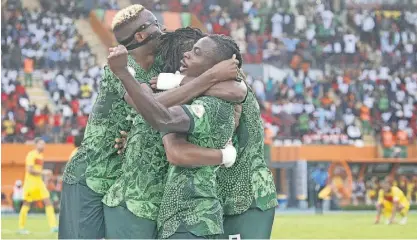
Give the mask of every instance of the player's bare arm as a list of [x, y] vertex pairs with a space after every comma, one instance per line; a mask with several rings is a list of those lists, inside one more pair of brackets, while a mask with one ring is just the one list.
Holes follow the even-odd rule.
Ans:
[[[183, 85], [180, 87], [172, 89], [156, 94], [155, 99], [166, 107], [184, 104], [203, 94], [213, 96], [231, 102], [242, 102], [246, 96], [247, 89], [245, 84], [236, 81], [236, 77], [238, 73], [237, 63], [235, 59], [231, 59], [220, 62], [211, 68], [198, 77], [185, 77], [182, 81]], [[126, 93], [125, 100], [137, 110], [138, 110], [130, 96]], [[150, 92], [151, 88], [146, 84], [143, 83], [139, 85]], [[149, 82], [156, 87], [157, 80], [157, 76]]]
[[[228, 154], [236, 154], [236, 150], [230, 142], [223, 150], [205, 148], [191, 143], [186, 140], [186, 135], [182, 134], [173, 133], [169, 133], [163, 137], [164, 148], [165, 148], [168, 161], [172, 164], [181, 166], [186, 167], [191, 167], [213, 165], [219, 165], [223, 164], [228, 167], [233, 165], [234, 161], [229, 164], [225, 163]], [[242, 109], [240, 105], [236, 105], [234, 113], [235, 123], [235, 128], [237, 128], [239, 122]]]
[[130, 96], [144, 119], [155, 129], [162, 132], [178, 132], [180, 133], [188, 131], [190, 126], [190, 119], [181, 106], [176, 106], [169, 108], [166, 107], [157, 101], [153, 95], [141, 87], [138, 87], [137, 82], [127, 69], [127, 58], [128, 54], [127, 49], [123, 46], [118, 46], [118, 47], [110, 49], [110, 54], [108, 57], [108, 64], [113, 73], [121, 80], [126, 90]]
[[247, 88], [246, 84], [242, 81], [224, 81], [226, 82], [221, 82], [216, 84], [209, 89], [205, 92], [204, 91], [204, 95], [216, 97], [227, 101], [237, 103], [241, 103], [245, 100], [247, 93]]
[[186, 135], [182, 134], [170, 133], [163, 137], [163, 141], [164, 147], [166, 151], [166, 155], [168, 160], [171, 164], [180, 166], [189, 167], [194, 167], [206, 165], [221, 165], [222, 153], [219, 149], [213, 149], [205, 148], [189, 143], [186, 139]]
[[[242, 82], [243, 74], [240, 69], [235, 68], [239, 61], [230, 59], [221, 62], [217, 64], [203, 74], [196, 78], [190, 77], [185, 77], [181, 83], [181, 87], [171, 90], [166, 91], [160, 94], [157, 99], [167, 107], [183, 104], [188, 102], [192, 99], [203, 94], [207, 96], [211, 96], [219, 98], [229, 102], [241, 103], [245, 98], [247, 94], [247, 89], [246, 84]], [[150, 81], [152, 89], [157, 89], [158, 78], [154, 78]], [[174, 100], [173, 98], [180, 98], [183, 94], [184, 92], [184, 97], [187, 98], [180, 102]], [[209, 87], [211, 82], [217, 80], [217, 83]], [[181, 93], [177, 90], [182, 90]]]

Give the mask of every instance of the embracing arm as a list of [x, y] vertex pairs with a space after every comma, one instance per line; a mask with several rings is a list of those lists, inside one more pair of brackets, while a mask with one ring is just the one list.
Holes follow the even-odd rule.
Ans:
[[[188, 83], [180, 87], [172, 89], [159, 93], [153, 94], [155, 98], [159, 103], [168, 108], [176, 105], [180, 105], [184, 104], [201, 95], [206, 91], [218, 81], [212, 73], [211, 70], [208, 70], [197, 78], [191, 78], [185, 77]], [[125, 94], [125, 101], [130, 105], [136, 109], [141, 114], [137, 106], [141, 103], [136, 102], [127, 94]], [[137, 83], [131, 87], [136, 88], [142, 88], [147, 91], [151, 93], [152, 90], [147, 84], [143, 83], [135, 82]]]
[[[243, 94], [244, 94], [242, 88], [238, 88], [233, 82], [238, 82], [234, 81], [227, 81], [225, 85], [222, 84], [213, 91], [210, 88], [218, 85], [212, 85], [219, 81], [215, 77], [211, 70], [207, 70], [207, 71], [198, 77], [194, 78], [185, 77], [184, 81], [187, 81], [187, 84], [177, 88], [172, 89], [162, 92], [154, 94], [155, 99], [164, 106], [169, 108], [176, 105], [180, 105], [184, 104], [201, 95], [208, 90], [212, 93], [204, 95], [208, 95], [215, 96], [228, 101], [240, 100]], [[129, 95], [125, 93], [125, 101], [139, 112], [137, 105]], [[137, 82], [137, 84], [133, 87], [137, 88], [141, 87], [149, 92], [152, 92], [151, 88], [146, 84]], [[230, 87], [235, 89], [221, 89], [224, 87]], [[218, 93], [214, 92], [218, 90]]]
[[129, 72], [126, 67], [125, 69], [118, 71], [116, 75], [122, 82], [136, 109], [149, 124], [158, 131], [167, 132], [188, 132], [190, 125], [190, 119], [181, 106], [176, 106], [169, 108], [158, 102], [154, 95], [140, 85]]
[[211, 87], [217, 82], [220, 82], [216, 78], [214, 73], [209, 69], [198, 77], [194, 78], [185, 77], [183, 81], [187, 81], [188, 83], [180, 87], [168, 90], [157, 94], [156, 97], [157, 101], [164, 105], [164, 106], [169, 107], [177, 105], [181, 105], [189, 102], [193, 99], [201, 95]]
[[237, 81], [232, 80], [228, 81], [222, 82], [216, 84], [210, 88], [205, 92], [204, 91], [204, 95], [208, 96], [212, 96], [231, 102], [237, 103], [241, 103], [246, 99], [247, 93], [247, 88], [246, 84], [242, 81]]
[[221, 150], [215, 149], [206, 148], [195, 145], [186, 141], [186, 136], [178, 134], [173, 133], [169, 133], [163, 137], [163, 142], [167, 157], [168, 160], [171, 164], [186, 167], [194, 167], [210, 165], [218, 165], [222, 164], [222, 154]]

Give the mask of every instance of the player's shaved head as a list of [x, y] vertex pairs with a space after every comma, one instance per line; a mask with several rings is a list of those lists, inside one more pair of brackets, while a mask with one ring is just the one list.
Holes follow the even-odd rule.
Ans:
[[153, 33], [157, 33], [160, 34], [161, 32], [155, 16], [152, 12], [146, 9], [140, 4], [134, 4], [119, 11], [115, 16], [112, 22], [112, 29], [115, 36], [118, 42], [126, 46], [128, 45], [136, 39], [136, 42], [140, 42], [144, 40]]

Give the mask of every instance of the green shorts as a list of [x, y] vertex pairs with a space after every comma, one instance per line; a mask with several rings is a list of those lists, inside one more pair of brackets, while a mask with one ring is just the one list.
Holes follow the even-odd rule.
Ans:
[[198, 236], [193, 234], [185, 229], [185, 227], [181, 226], [179, 226], [179, 227], [175, 233], [167, 239], [217, 239], [217, 237], [212, 235], [210, 236], [202, 237], [204, 236]]
[[105, 237], [103, 205], [102, 202], [103, 195], [97, 193], [92, 190], [86, 185], [85, 180], [82, 180], [75, 184], [68, 184], [64, 182], [62, 188], [59, 219], [59, 230], [58, 239], [101, 239]]
[[156, 239], [157, 235], [157, 227], [156, 222], [149, 219], [139, 217], [130, 212], [125, 206], [109, 207], [104, 204], [105, 226], [106, 231], [105, 238], [108, 239]]
[[275, 208], [273, 208], [263, 211], [258, 208], [250, 208], [245, 212], [239, 215], [225, 216], [224, 223], [224, 234], [220, 237], [223, 239], [229, 239], [229, 235], [233, 239], [233, 235], [240, 235], [240, 239], [270, 239], [275, 213]]

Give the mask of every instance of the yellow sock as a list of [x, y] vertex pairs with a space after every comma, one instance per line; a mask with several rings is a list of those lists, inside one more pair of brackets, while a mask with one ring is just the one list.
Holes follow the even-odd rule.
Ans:
[[45, 212], [47, 217], [48, 223], [51, 229], [52, 228], [57, 227], [57, 225], [55, 215], [54, 209], [52, 205], [48, 206], [45, 207]]
[[21, 208], [19, 215], [19, 229], [24, 229], [26, 223], [27, 215], [30, 209], [30, 206], [23, 205]]

